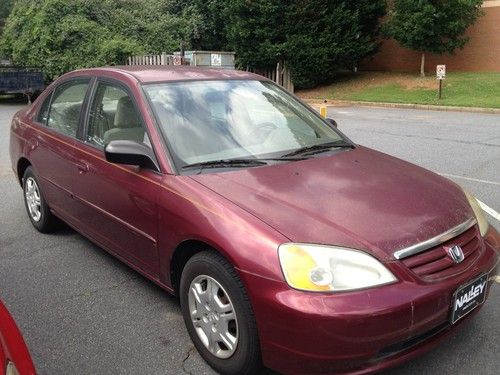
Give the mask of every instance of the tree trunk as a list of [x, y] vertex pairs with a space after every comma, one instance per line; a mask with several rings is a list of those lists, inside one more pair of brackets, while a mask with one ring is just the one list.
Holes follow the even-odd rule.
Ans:
[[425, 54], [423, 51], [421, 57], [421, 62], [420, 73], [421, 77], [425, 77]]

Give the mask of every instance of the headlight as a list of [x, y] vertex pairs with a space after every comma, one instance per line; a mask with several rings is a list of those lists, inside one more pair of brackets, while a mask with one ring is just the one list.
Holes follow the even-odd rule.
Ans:
[[480, 230], [481, 236], [485, 236], [488, 230], [489, 226], [489, 224], [487, 220], [483, 210], [480, 206], [479, 202], [478, 201], [473, 195], [468, 192], [464, 190], [465, 195], [467, 198], [475, 215]]
[[289, 243], [280, 245], [278, 250], [280, 262], [287, 283], [293, 288], [306, 291], [344, 291], [360, 289], [390, 283], [396, 281], [395, 276], [381, 263], [373, 257], [361, 251], [331, 246]]

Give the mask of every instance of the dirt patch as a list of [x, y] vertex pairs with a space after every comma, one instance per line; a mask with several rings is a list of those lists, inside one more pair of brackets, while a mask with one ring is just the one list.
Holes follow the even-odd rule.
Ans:
[[429, 77], [421, 78], [423, 77], [414, 78], [407, 76], [401, 76], [394, 81], [406, 90], [421, 89], [436, 89], [436, 79], [433, 77]]
[[331, 84], [317, 87], [313, 89], [304, 90], [300, 90], [295, 93], [300, 97], [309, 99], [333, 97], [336, 98], [342, 98], [344, 94], [351, 94], [368, 88], [377, 87], [388, 85], [396, 85], [401, 87], [406, 90], [423, 89], [436, 89], [436, 81], [434, 77], [428, 77], [422, 78], [415, 74], [379, 72], [361, 72], [356, 74], [340, 74], [335, 81]]

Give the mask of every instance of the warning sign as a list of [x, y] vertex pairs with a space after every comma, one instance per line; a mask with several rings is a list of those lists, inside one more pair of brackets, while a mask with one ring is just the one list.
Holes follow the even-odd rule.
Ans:
[[438, 80], [442, 80], [446, 78], [446, 65], [437, 65], [436, 70], [436, 75]]
[[182, 65], [182, 57], [179, 55], [174, 55], [173, 58], [173, 64], [174, 66], [178, 66]]
[[216, 53], [212, 53], [211, 56], [211, 66], [221, 66], [222, 64], [222, 58], [221, 54]]

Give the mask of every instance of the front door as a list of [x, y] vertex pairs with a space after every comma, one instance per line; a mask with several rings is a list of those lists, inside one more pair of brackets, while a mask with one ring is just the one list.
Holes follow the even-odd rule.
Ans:
[[151, 145], [142, 118], [132, 97], [126, 88], [116, 83], [98, 81], [91, 99], [86, 133], [76, 152], [76, 160], [74, 171], [76, 176], [74, 192], [75, 198], [79, 204], [79, 213], [80, 225], [86, 233], [112, 252], [156, 279], [159, 272], [159, 265], [157, 244], [158, 230], [158, 210], [157, 203], [162, 175], [154, 171], [131, 166], [113, 164], [106, 161], [104, 154], [104, 145], [114, 140], [130, 140]]

